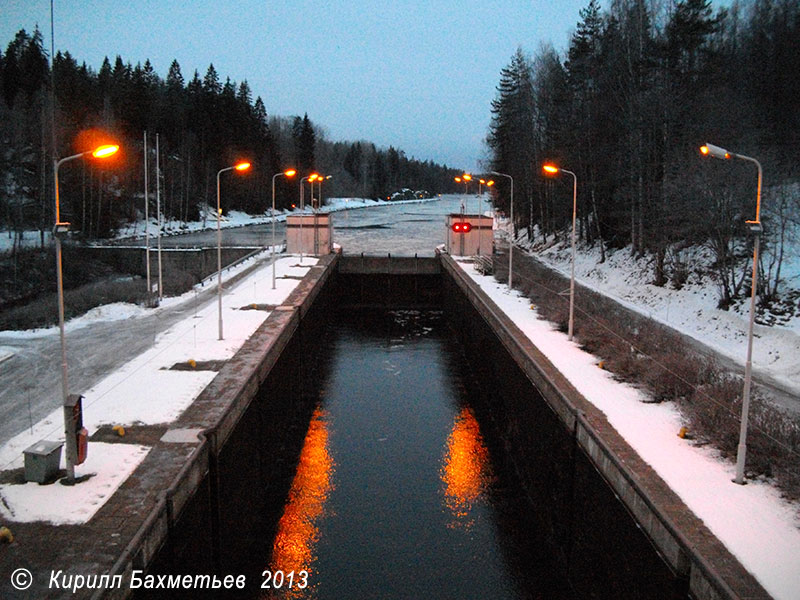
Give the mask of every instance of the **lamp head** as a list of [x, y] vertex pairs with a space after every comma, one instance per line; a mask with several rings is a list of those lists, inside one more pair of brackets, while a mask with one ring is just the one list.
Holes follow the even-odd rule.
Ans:
[[91, 152], [92, 156], [96, 158], [105, 158], [110, 156], [116, 153], [119, 149], [119, 145], [115, 145], [102, 145], [98, 147]]
[[308, 181], [311, 182], [315, 181], [321, 177], [316, 173], [312, 173], [308, 178]]
[[285, 176], [288, 177], [292, 177], [297, 174], [295, 173], [298, 172], [294, 169], [288, 169], [283, 172], [284, 177]]
[[250, 162], [243, 161], [235, 165], [234, 168], [238, 171], [244, 171], [248, 170], [252, 166]]
[[486, 185], [489, 187], [493, 186], [495, 184], [494, 180], [490, 180], [486, 182]]
[[704, 144], [706, 145], [700, 147], [700, 152], [705, 156], [711, 156], [715, 158], [724, 159], [729, 159], [732, 157], [731, 153], [724, 149], [718, 146], [708, 143]]
[[461, 177], [454, 177], [454, 181], [458, 183], [460, 183], [462, 181]]
[[554, 175], [558, 173], [559, 173], [560, 169], [554, 165], [550, 164], [545, 164], [542, 168], [545, 173], [550, 175]]
[[463, 180], [469, 182], [467, 181], [471, 181], [472, 178], [470, 174], [464, 174], [463, 176]]

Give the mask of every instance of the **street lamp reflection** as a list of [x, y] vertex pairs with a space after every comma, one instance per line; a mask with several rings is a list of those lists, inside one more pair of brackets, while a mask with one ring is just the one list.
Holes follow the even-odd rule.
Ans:
[[[325, 412], [317, 408], [312, 416], [298, 463], [297, 471], [290, 489], [286, 506], [277, 528], [269, 570], [274, 573], [280, 570], [286, 573], [293, 571], [299, 576], [299, 571], [307, 571], [309, 583], [313, 580], [312, 565], [315, 560], [315, 546], [319, 538], [318, 519], [322, 515], [332, 487], [332, 476], [335, 464], [328, 450], [328, 425]], [[287, 589], [284, 597], [293, 598], [303, 594], [303, 590], [298, 588]]]
[[447, 452], [439, 475], [444, 485], [444, 501], [454, 518], [449, 527], [471, 527], [474, 520], [469, 518], [472, 508], [486, 492], [491, 476], [488, 450], [484, 443], [476, 417], [471, 409], [465, 407], [456, 417], [453, 428], [447, 443]]

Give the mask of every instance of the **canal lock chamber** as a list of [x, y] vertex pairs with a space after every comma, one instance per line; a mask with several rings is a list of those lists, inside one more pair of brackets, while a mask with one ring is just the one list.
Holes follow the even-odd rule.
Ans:
[[[251, 598], [689, 598], [687, 580], [675, 574], [576, 441], [574, 433], [544, 398], [501, 341], [501, 334], [483, 317], [438, 258], [332, 257], [330, 277], [320, 281], [312, 300], [297, 310], [297, 324], [234, 429], [209, 462], [210, 467], [149, 569], [149, 573], [247, 575], [248, 588], [237, 596]], [[282, 585], [261, 589], [280, 570]], [[300, 589], [301, 572], [307, 572], [307, 585]]]

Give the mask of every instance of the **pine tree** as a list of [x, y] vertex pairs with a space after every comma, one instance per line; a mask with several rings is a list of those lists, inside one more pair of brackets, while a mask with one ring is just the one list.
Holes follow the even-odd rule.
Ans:
[[316, 136], [306, 112], [302, 120], [296, 117], [293, 126], [293, 133], [295, 148], [295, 157], [298, 170], [299, 173], [310, 174], [315, 168], [315, 156]]
[[[515, 229], [522, 217], [519, 209], [526, 201], [530, 201], [532, 193], [531, 182], [531, 153], [535, 144], [534, 138], [535, 112], [533, 97], [533, 82], [532, 65], [520, 47], [513, 56], [510, 64], [501, 71], [500, 81], [497, 88], [497, 98], [492, 101], [491, 110], [492, 115], [487, 142], [492, 152], [491, 164], [492, 169], [512, 176], [515, 183]], [[509, 209], [508, 187], [504, 178], [497, 182], [497, 189], [500, 194], [498, 205], [505, 210]]]

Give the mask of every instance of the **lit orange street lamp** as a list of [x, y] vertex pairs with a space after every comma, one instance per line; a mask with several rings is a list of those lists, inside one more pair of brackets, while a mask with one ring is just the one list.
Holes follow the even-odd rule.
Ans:
[[288, 178], [293, 177], [296, 173], [296, 169], [291, 168], [276, 174], [272, 178], [272, 206], [271, 210], [272, 226], [272, 249], [271, 253], [272, 257], [272, 289], [276, 289], [276, 282], [275, 247], [276, 243], [275, 238], [275, 181], [277, 177], [283, 176]]
[[218, 339], [223, 341], [222, 293], [221, 256], [221, 217], [222, 215], [220, 197], [220, 175], [224, 172], [234, 170], [241, 172], [248, 170], [251, 166], [251, 162], [242, 161], [232, 166], [224, 168], [218, 171], [217, 176], [217, 239], [218, 245], [217, 249], [218, 269]]
[[119, 145], [101, 145], [93, 150], [80, 153], [60, 159], [54, 159], [54, 177], [55, 221], [53, 233], [55, 238], [59, 324], [62, 368], [62, 401], [65, 429], [66, 454], [65, 458], [67, 475], [66, 482], [71, 485], [75, 482], [74, 468], [78, 458], [78, 452], [75, 425], [75, 418], [72, 407], [68, 405], [68, 383], [67, 360], [64, 319], [65, 321], [61, 237], [66, 235], [69, 231], [70, 223], [61, 221], [60, 216], [59, 168], [64, 163], [80, 158], [91, 156], [95, 158], [106, 158], [116, 153], [119, 149]]
[[570, 300], [568, 330], [568, 338], [571, 342], [573, 338], [574, 322], [574, 300], [575, 278], [575, 256], [576, 234], [577, 178], [574, 172], [550, 164], [544, 164], [543, 170], [547, 175], [552, 176], [557, 175], [560, 171], [572, 175], [573, 179], [573, 204], [571, 245], [572, 245], [571, 271], [570, 286]]
[[754, 163], [757, 167], [757, 183], [756, 214], [754, 220], [745, 220], [750, 230], [754, 235], [754, 245], [751, 292], [750, 315], [748, 333], [748, 341], [743, 392], [742, 413], [740, 425], [740, 434], [737, 455], [736, 475], [733, 481], [738, 484], [745, 484], [744, 470], [746, 455], [746, 445], [752, 372], [752, 354], [757, 284], [758, 261], [762, 228], [760, 220], [760, 208], [763, 172], [759, 161], [747, 156], [730, 152], [720, 147], [708, 143], [700, 147], [700, 151], [703, 155], [726, 160], [736, 158]]

